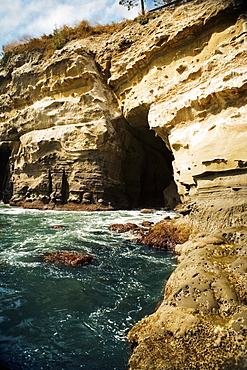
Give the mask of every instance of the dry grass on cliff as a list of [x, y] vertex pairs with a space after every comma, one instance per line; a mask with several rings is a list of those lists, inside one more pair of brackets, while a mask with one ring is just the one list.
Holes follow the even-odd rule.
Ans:
[[119, 23], [115, 23], [104, 25], [97, 24], [93, 26], [87, 21], [83, 21], [74, 27], [70, 27], [66, 25], [58, 29], [54, 29], [53, 34], [48, 35], [44, 35], [39, 38], [33, 38], [29, 36], [24, 36], [18, 40], [13, 41], [3, 47], [2, 60], [2, 64], [4, 64], [14, 55], [20, 54], [26, 52], [38, 51], [42, 52], [44, 57], [49, 58], [53, 54], [55, 50], [60, 49], [70, 41], [77, 39], [82, 39], [94, 35], [107, 34], [111, 34], [115, 32], [119, 31], [125, 26], [128, 21], [124, 21]]
[[54, 53], [54, 47], [53, 43], [52, 36], [48, 36], [44, 35], [40, 38], [34, 38], [27, 36], [25, 36], [19, 39], [20, 40], [15, 40], [11, 42], [3, 47], [3, 57], [2, 61], [7, 61], [11, 56], [23, 53], [24, 52], [40, 51], [43, 52], [47, 51], [47, 55], [50, 55], [50, 52]]

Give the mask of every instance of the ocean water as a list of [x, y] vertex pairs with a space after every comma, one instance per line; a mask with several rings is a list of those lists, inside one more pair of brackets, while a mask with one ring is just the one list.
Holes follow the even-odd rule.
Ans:
[[[162, 299], [165, 282], [176, 266], [176, 258], [173, 253], [159, 251], [132, 243], [127, 235], [110, 232], [107, 227], [113, 223], [140, 222], [147, 220], [156, 222], [162, 219], [168, 212], [160, 210], [150, 214], [143, 214], [138, 211], [76, 212], [63, 212], [28, 210], [1, 205], [0, 210], [0, 369], [47, 369], [60, 370], [64, 369], [109, 370], [125, 370], [130, 354], [126, 336], [130, 328], [142, 318], [154, 312], [157, 303]], [[96, 259], [92, 265], [75, 268], [56, 265], [43, 261], [42, 256], [45, 252], [70, 251], [94, 255]], [[63, 225], [63, 229], [52, 229], [53, 225]]]

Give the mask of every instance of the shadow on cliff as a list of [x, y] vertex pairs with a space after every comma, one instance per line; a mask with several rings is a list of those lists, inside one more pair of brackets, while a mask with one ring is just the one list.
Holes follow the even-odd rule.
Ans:
[[11, 153], [11, 149], [7, 146], [2, 146], [0, 149], [0, 201], [2, 201], [7, 204], [12, 195], [13, 189], [12, 190], [12, 185], [9, 180], [10, 180], [10, 168], [9, 161]]
[[[123, 170], [125, 186], [130, 208], [139, 207], [165, 207], [172, 208], [179, 203], [179, 198], [173, 178], [173, 170], [172, 166], [173, 156], [161, 138], [155, 135], [155, 132], [147, 127], [133, 128], [132, 126], [131, 131], [133, 135], [133, 139], [126, 151], [126, 156], [123, 163]], [[170, 189], [166, 195], [165, 196], [166, 189]]]

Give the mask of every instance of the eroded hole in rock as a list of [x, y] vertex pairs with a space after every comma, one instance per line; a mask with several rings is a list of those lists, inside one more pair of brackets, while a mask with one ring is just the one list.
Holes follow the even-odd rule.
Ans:
[[10, 181], [10, 175], [9, 160], [11, 153], [11, 149], [7, 146], [2, 146], [0, 149], [0, 201], [2, 201], [7, 204], [12, 194], [12, 189]]
[[179, 199], [173, 177], [173, 171], [172, 167], [173, 155], [167, 148], [165, 144], [161, 138], [155, 135], [155, 133], [146, 126], [135, 128], [132, 132], [136, 138], [131, 145], [128, 146], [126, 153], [126, 157], [123, 166], [124, 176], [124, 180], [126, 187], [126, 191], [130, 207], [165, 207], [173, 208], [179, 201]]

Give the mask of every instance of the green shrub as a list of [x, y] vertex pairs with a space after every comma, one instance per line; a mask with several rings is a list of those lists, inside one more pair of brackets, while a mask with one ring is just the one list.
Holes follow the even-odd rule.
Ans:
[[66, 26], [62, 27], [64, 28], [59, 29], [55, 29], [53, 33], [53, 37], [52, 37], [55, 50], [56, 49], [62, 49], [67, 42], [70, 41], [70, 28]]
[[149, 22], [149, 18], [145, 17], [140, 17], [139, 19], [138, 17], [138, 22], [142, 25], [144, 25], [148, 23]]

